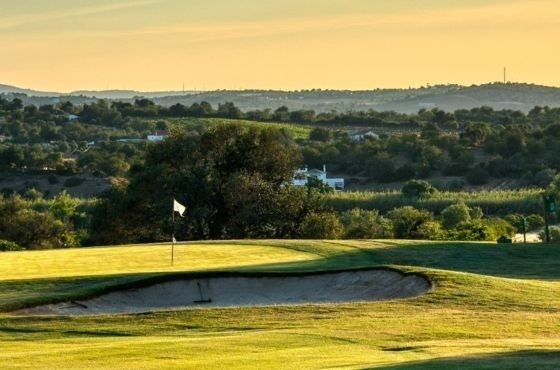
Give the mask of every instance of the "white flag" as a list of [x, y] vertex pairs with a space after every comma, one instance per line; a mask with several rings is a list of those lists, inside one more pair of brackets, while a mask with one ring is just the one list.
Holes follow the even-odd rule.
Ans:
[[186, 207], [181, 204], [174, 199], [173, 202], [173, 211], [175, 211], [179, 213], [182, 218], [183, 216], [184, 211], [185, 213]]

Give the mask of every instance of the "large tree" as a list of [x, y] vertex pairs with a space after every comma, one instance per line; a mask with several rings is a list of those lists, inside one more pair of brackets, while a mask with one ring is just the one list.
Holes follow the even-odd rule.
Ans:
[[235, 124], [217, 126], [200, 135], [174, 134], [164, 142], [149, 148], [143, 165], [132, 169], [129, 184], [112, 190], [100, 204], [94, 224], [94, 243], [118, 243], [132, 241], [168, 240], [171, 229], [171, 204], [173, 197], [188, 207], [184, 218], [180, 218], [175, 233], [178, 237], [196, 239], [234, 237], [296, 237], [299, 231], [299, 225], [307, 213], [318, 208], [317, 204], [310, 200], [314, 193], [312, 189], [295, 189], [289, 185], [294, 169], [301, 163], [300, 155], [287, 132], [274, 128], [260, 128]]

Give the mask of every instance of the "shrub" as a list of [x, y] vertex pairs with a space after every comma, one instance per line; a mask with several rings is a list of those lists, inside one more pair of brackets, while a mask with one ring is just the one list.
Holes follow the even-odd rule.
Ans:
[[329, 212], [322, 212], [318, 213], [308, 213], [303, 220], [301, 226], [301, 234], [303, 238], [316, 239], [338, 239], [342, 235], [343, 227], [336, 214]]
[[438, 221], [428, 221], [423, 223], [422, 223], [413, 231], [412, 236], [416, 239], [426, 239], [435, 240], [440, 239], [441, 235], [441, 227]]
[[0, 240], [0, 251], [4, 251], [2, 252], [9, 251], [16, 251], [23, 250], [22, 246], [21, 248], [17, 243], [11, 241], [5, 240]]
[[388, 218], [392, 220], [394, 233], [395, 237], [400, 238], [419, 238], [418, 230], [420, 229], [422, 224], [432, 220], [432, 214], [424, 210], [419, 210], [411, 206], [404, 206], [402, 207], [394, 209], [387, 213]]
[[427, 198], [437, 192], [437, 191], [431, 184], [426, 181], [422, 180], [409, 180], [403, 187], [401, 191], [405, 196], [410, 197], [422, 197]]
[[358, 238], [362, 239], [383, 238], [390, 238], [394, 235], [392, 230], [393, 226], [391, 221], [381, 216], [379, 216], [377, 210], [365, 210], [357, 208], [341, 213], [341, 221], [344, 226], [344, 234], [345, 238]]
[[[550, 228], [549, 226], [550, 241], [556, 242], [560, 241], [560, 227], [555, 226], [551, 226]], [[545, 232], [544, 230], [539, 233], [539, 239], [543, 241], [545, 241]]]
[[453, 204], [447, 207], [442, 211], [441, 216], [442, 226], [446, 229], [451, 229], [457, 227], [458, 224], [462, 223], [466, 223], [470, 222], [471, 218], [470, 213], [470, 208], [463, 202], [458, 202], [460, 203]]

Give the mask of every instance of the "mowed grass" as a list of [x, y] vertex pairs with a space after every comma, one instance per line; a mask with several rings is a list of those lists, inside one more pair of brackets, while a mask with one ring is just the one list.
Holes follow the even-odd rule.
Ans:
[[[206, 308], [128, 315], [77, 317], [20, 317], [0, 314], [0, 362], [3, 368], [178, 368], [312, 369], [317, 368], [447, 369], [492, 368], [515, 369], [555, 369], [560, 367], [560, 245], [499, 245], [488, 243], [442, 243], [395, 241], [232, 241], [182, 244], [179, 249], [190, 252], [188, 261], [179, 260], [173, 268], [158, 260], [170, 250], [162, 245], [115, 247], [43, 252], [1, 253], [0, 310], [25, 306], [44, 299], [80, 297], [127, 282], [134, 282], [161, 274], [203, 270], [262, 271], [310, 271], [385, 266], [423, 273], [431, 278], [435, 286], [431, 293], [412, 299], [377, 302], [234, 308]], [[77, 265], [65, 266], [66, 252], [83, 259], [84, 271]], [[10, 270], [10, 264], [22, 258], [28, 262], [16, 272]], [[42, 272], [46, 278], [37, 275], [36, 267], [45, 261]], [[131, 256], [132, 250], [146, 255]]]
[[172, 248], [171, 243], [140, 245], [128, 245], [116, 247], [106, 247], [15, 252], [0, 254], [0, 268], [2, 280], [59, 277], [105, 275], [135, 273], [183, 271], [244, 266], [257, 264], [291, 262], [318, 258], [315, 254], [296, 250], [256, 244], [242, 244], [238, 242], [234, 244], [206, 242], [207, 243], [176, 243]]

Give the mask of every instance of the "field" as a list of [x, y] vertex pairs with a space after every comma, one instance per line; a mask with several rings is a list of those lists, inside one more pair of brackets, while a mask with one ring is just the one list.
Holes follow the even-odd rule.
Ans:
[[[187, 368], [302, 369], [325, 368], [363, 369], [454, 369], [458, 368], [557, 369], [560, 362], [560, 245], [499, 245], [491, 243], [447, 243], [391, 241], [254, 241], [237, 241], [183, 243], [176, 245], [174, 265], [170, 266], [170, 245], [159, 244], [30, 252], [0, 253], [0, 326], [1, 368], [65, 368]], [[348, 269], [383, 266], [427, 275], [435, 285], [432, 291], [418, 298], [373, 302], [232, 308], [205, 308], [137, 314], [69, 317], [11, 316], [6, 311], [36, 304], [83, 298], [124, 286], [133, 286], [147, 279], [201, 272], [212, 274], [218, 271], [273, 272], [293, 272]]]
[[240, 119], [222, 118], [192, 118], [186, 117], [184, 118], [172, 118], [167, 120], [167, 121], [171, 127], [192, 130], [203, 127], [210, 127], [222, 124], [226, 124], [237, 123], [246, 126], [261, 128], [272, 127], [283, 129], [290, 133], [293, 139], [307, 139], [312, 128], [312, 127], [301, 124], [289, 123], [279, 123], [263, 122]]
[[480, 207], [486, 215], [505, 215], [509, 213], [529, 214], [542, 212], [542, 189], [530, 188], [528, 189], [502, 190], [458, 191], [442, 191], [425, 198], [412, 198], [404, 196], [401, 191], [360, 191], [338, 192], [328, 195], [327, 203], [339, 212], [354, 208], [375, 209], [383, 213], [395, 208], [410, 205], [418, 208], [425, 209], [438, 214], [449, 205], [462, 201], [471, 207]]

